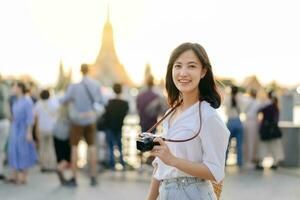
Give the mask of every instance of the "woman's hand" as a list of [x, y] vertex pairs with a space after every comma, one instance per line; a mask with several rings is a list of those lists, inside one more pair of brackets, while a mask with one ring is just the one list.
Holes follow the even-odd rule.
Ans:
[[96, 116], [96, 113], [94, 111], [90, 111], [88, 112], [80, 113], [79, 116], [80, 119], [88, 119], [92, 118]]
[[175, 161], [177, 158], [170, 152], [169, 148], [166, 143], [161, 139], [163, 138], [156, 138], [152, 141], [155, 142], [159, 142], [160, 145], [155, 145], [152, 150], [151, 153], [152, 156], [156, 156], [160, 158], [166, 165], [173, 166]]
[[31, 131], [27, 131], [26, 136], [27, 141], [32, 142], [33, 141], [32, 132]]

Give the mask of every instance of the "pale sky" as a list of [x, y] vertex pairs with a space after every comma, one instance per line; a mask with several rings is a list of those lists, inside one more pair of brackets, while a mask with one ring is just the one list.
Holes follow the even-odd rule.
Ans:
[[[274, 80], [286, 85], [300, 84], [299, 70], [300, 64], [299, 54], [300, 50], [299, 5], [298, 0], [247, 0], [180, 0], [110, 0], [110, 17], [114, 32], [115, 47], [120, 61], [125, 67], [132, 79], [138, 84], [142, 81], [145, 64], [149, 62], [157, 79], [164, 77], [169, 56], [172, 50], [181, 43], [186, 41], [197, 42], [204, 46], [212, 62], [215, 75], [225, 77], [232, 77], [238, 80], [250, 75], [256, 75], [264, 83]], [[102, 32], [106, 17], [108, 0], [0, 0], [0, 23], [1, 27], [0, 36], [0, 73], [6, 75], [29, 74], [43, 84], [55, 84], [60, 59], [62, 59], [66, 68], [72, 67], [75, 80], [79, 78], [78, 71], [81, 62], [94, 63], [101, 46]]]

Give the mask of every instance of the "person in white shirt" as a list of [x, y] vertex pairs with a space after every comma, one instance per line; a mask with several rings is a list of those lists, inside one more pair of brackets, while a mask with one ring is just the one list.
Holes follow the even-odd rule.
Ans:
[[[156, 157], [153, 163], [155, 168], [147, 200], [161, 199], [159, 200], [173, 199], [217, 199], [209, 182], [210, 181], [220, 182], [224, 179], [225, 157], [226, 151], [230, 134], [226, 126], [217, 113], [215, 109], [219, 107], [221, 103], [221, 98], [217, 90], [212, 71], [211, 65], [208, 57], [203, 47], [196, 43], [183, 43], [174, 50], [170, 58], [167, 70], [166, 79], [166, 88], [168, 95], [168, 101], [171, 107], [175, 108], [173, 112], [164, 119], [163, 126], [163, 137], [177, 142], [164, 141], [161, 137], [153, 140], [161, 145], [155, 145], [150, 154]], [[185, 142], [178, 142], [179, 140], [185, 140]]]
[[34, 110], [35, 115], [37, 120], [37, 131], [40, 138], [40, 146], [39, 150], [41, 170], [42, 172], [53, 171], [56, 169], [56, 160], [54, 148], [53, 135], [53, 129], [57, 118], [57, 114], [59, 106], [58, 102], [50, 98], [50, 94], [48, 90], [42, 90], [40, 94], [40, 100], [36, 104]]
[[244, 139], [245, 151], [244, 153], [245, 157], [245, 161], [246, 167], [251, 168], [255, 167], [254, 166], [254, 162], [258, 159], [256, 157], [256, 153], [258, 137], [258, 112], [262, 105], [261, 104], [256, 98], [257, 94], [256, 90], [252, 89], [249, 93], [249, 98], [247, 98], [247, 105], [245, 109], [245, 115], [246, 117], [244, 122], [244, 126], [245, 140]]

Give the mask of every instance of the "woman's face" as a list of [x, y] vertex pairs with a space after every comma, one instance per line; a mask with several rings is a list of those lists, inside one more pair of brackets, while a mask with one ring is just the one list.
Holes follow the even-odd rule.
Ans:
[[175, 61], [172, 70], [172, 76], [174, 83], [177, 88], [183, 95], [186, 94], [194, 94], [199, 92], [198, 89], [198, 85], [200, 81], [201, 78], [205, 76], [206, 71], [202, 66], [201, 62], [192, 50], [190, 50], [183, 52]]

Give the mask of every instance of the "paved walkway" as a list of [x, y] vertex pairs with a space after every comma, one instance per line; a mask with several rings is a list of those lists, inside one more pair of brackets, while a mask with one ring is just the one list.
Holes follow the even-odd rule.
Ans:
[[[99, 185], [93, 188], [89, 186], [89, 180], [84, 172], [80, 173], [78, 181], [79, 187], [71, 189], [71, 188], [60, 187], [57, 178], [54, 174], [41, 174], [36, 167], [30, 171], [28, 184], [24, 186], [16, 186], [0, 182], [0, 200], [63, 200], [72, 199], [79, 200], [83, 199], [100, 200], [138, 200], [145, 199], [148, 190], [150, 178], [150, 173], [140, 173], [136, 171], [120, 172], [104, 172], [99, 175]], [[227, 175], [222, 195], [222, 200], [264, 200], [268, 199], [277, 200], [300, 200], [300, 169], [285, 169], [281, 168], [276, 171], [266, 170], [261, 172], [250, 170], [244, 170], [240, 171], [233, 167], [227, 168]]]

